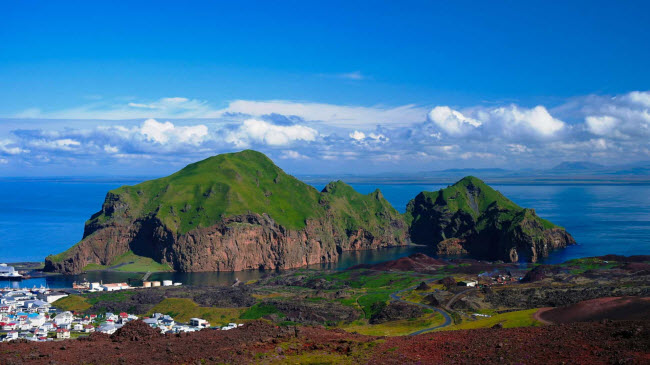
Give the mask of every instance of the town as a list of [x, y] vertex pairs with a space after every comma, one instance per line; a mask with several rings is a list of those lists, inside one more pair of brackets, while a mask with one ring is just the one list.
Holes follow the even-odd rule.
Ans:
[[[140, 317], [125, 312], [117, 313], [78, 314], [70, 311], [60, 311], [51, 304], [56, 301], [67, 296], [69, 292], [81, 292], [112, 291], [130, 289], [136, 289], [125, 283], [81, 283], [75, 285], [74, 290], [54, 290], [47, 288], [19, 289], [0, 289], [0, 341], [10, 341], [22, 339], [30, 341], [50, 341], [76, 338], [89, 335], [94, 332], [99, 332], [111, 335], [128, 322], [140, 319], [150, 327], [158, 329], [164, 334], [170, 333], [193, 332], [205, 329], [222, 330], [230, 330], [244, 325], [239, 323], [233, 323], [220, 327], [212, 327], [206, 320], [199, 318], [191, 318], [188, 323], [179, 323], [170, 315], [159, 313], [155, 313], [148, 317]], [[178, 285], [168, 281], [160, 282], [146, 282], [141, 288]]]

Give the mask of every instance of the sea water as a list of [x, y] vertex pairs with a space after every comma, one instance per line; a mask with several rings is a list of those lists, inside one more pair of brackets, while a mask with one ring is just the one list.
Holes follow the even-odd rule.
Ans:
[[[650, 186], [644, 185], [493, 185], [493, 187], [521, 206], [535, 209], [538, 215], [566, 228], [579, 244], [555, 251], [544, 262], [555, 263], [575, 258], [612, 254], [629, 255], [650, 254]], [[135, 184], [142, 179], [101, 180], [97, 179], [0, 179], [0, 262], [42, 261], [46, 255], [62, 252], [81, 239], [85, 220], [100, 209], [107, 191], [126, 184]], [[342, 269], [361, 263], [374, 263], [398, 258], [417, 252], [433, 253], [428, 247], [402, 247], [397, 248], [352, 252], [345, 252], [338, 263], [315, 266], [327, 268]], [[351, 184], [357, 191], [366, 194], [379, 188], [387, 200], [400, 212], [404, 212], [407, 202], [422, 190], [435, 191], [447, 185], [389, 184]], [[243, 281], [260, 277], [264, 272], [251, 271], [234, 273], [156, 273], [151, 276], [151, 280], [169, 279], [195, 285], [229, 284], [236, 279]], [[53, 287], [70, 287], [72, 282], [83, 278], [70, 276], [53, 276], [46, 278], [31, 279], [20, 282], [0, 282], [0, 286], [18, 286], [27, 287], [46, 285]], [[84, 279], [111, 282], [142, 278], [136, 273], [92, 272], [84, 275]], [[319, 190], [324, 185], [315, 185]]]

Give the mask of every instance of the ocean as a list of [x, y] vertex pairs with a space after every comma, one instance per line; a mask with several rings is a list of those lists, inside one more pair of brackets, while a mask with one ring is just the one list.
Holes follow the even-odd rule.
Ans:
[[[644, 185], [491, 185], [520, 206], [536, 209], [538, 215], [566, 228], [577, 241], [578, 245], [555, 251], [544, 261], [550, 263], [562, 262], [570, 259], [608, 254], [632, 255], [639, 254], [650, 255], [650, 186]], [[0, 262], [42, 261], [46, 255], [62, 252], [81, 239], [85, 220], [100, 209], [106, 192], [122, 185], [139, 183], [138, 179], [103, 180], [89, 179], [0, 179]], [[390, 203], [400, 211], [404, 211], [409, 200], [422, 190], [437, 190], [447, 185], [389, 184], [365, 184], [350, 184], [360, 192], [366, 194], [379, 188]], [[322, 267], [344, 268], [361, 263], [370, 263], [393, 259], [420, 251], [431, 253], [428, 248], [412, 247], [352, 253], [347, 254], [336, 264]], [[190, 274], [168, 273], [154, 275], [152, 279], [170, 278], [180, 281], [199, 284], [230, 282], [236, 278], [243, 279], [257, 277], [259, 273], [198, 273]], [[106, 281], [127, 278], [130, 274], [94, 273], [89, 275]], [[48, 279], [46, 285], [55, 286], [68, 286], [73, 278], [53, 277]], [[43, 284], [45, 279], [23, 280], [22, 287]], [[0, 282], [0, 287], [14, 284]], [[314, 184], [320, 190], [324, 185]]]

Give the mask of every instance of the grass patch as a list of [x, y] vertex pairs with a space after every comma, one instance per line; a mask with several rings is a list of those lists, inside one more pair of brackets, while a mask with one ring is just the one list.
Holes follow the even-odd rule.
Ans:
[[188, 322], [190, 318], [201, 318], [206, 320], [212, 325], [224, 325], [231, 322], [236, 322], [244, 311], [244, 308], [226, 308], [202, 307], [190, 299], [184, 298], [166, 298], [150, 310], [147, 314], [149, 316], [155, 313], [160, 313], [167, 314], [173, 317], [176, 322]]
[[128, 272], [163, 272], [172, 271], [172, 268], [168, 265], [159, 263], [148, 257], [139, 256], [130, 251], [116, 258], [112, 261], [110, 266], [113, 266], [125, 264], [114, 269], [117, 271]]
[[397, 336], [408, 335], [422, 329], [438, 326], [444, 322], [444, 318], [437, 311], [434, 315], [428, 314], [418, 318], [393, 321], [373, 325], [359, 321], [353, 322], [352, 325], [340, 327], [349, 332], [356, 332], [364, 335], [377, 336]]
[[539, 309], [530, 309], [528, 310], [516, 311], [505, 313], [495, 315], [489, 318], [483, 318], [475, 320], [467, 320], [460, 324], [452, 325], [439, 330], [459, 330], [466, 329], [489, 328], [501, 322], [504, 328], [525, 327], [539, 326], [541, 323], [533, 319], [533, 315]]
[[75, 295], [70, 295], [60, 299], [54, 302], [53, 306], [63, 311], [82, 312], [88, 310], [91, 306], [91, 304], [87, 303], [86, 299], [83, 297]]
[[240, 315], [239, 319], [259, 319], [267, 315], [277, 314], [281, 317], [284, 317], [275, 306], [271, 304], [257, 303], [248, 309]]

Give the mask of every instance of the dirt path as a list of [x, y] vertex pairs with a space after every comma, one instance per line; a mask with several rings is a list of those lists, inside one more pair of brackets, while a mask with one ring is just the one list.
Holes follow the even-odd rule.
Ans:
[[[413, 336], [430, 331], [448, 326], [452, 323], [452, 319], [447, 312], [439, 308], [428, 305], [421, 303], [414, 302], [403, 299], [400, 296], [401, 293], [415, 289], [417, 285], [411, 287], [394, 292], [390, 296], [392, 300], [406, 303], [419, 306], [428, 309], [432, 310], [442, 315], [445, 320], [443, 324], [436, 326], [423, 329], [409, 334], [409, 336]], [[438, 279], [429, 279], [424, 281], [429, 283], [434, 281]]]
[[554, 323], [541, 318], [541, 314], [549, 310], [554, 309], [554, 307], [545, 307], [541, 308], [533, 314], [533, 319], [545, 325], [550, 325]]

